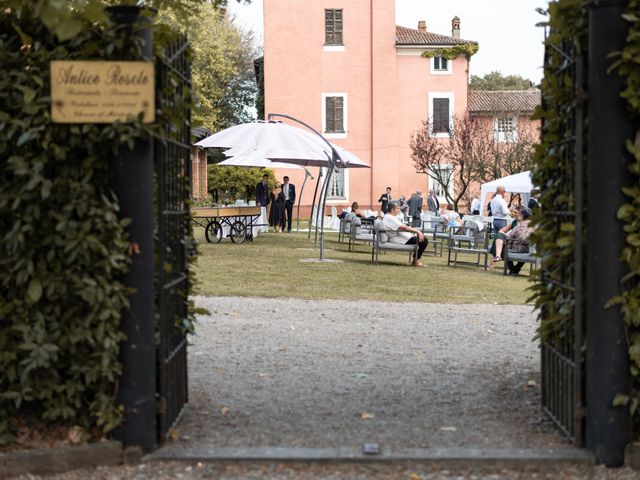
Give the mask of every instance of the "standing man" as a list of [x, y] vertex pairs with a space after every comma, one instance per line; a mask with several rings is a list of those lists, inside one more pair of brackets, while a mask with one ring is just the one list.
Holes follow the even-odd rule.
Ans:
[[389, 209], [388, 205], [391, 200], [392, 200], [391, 193], [391, 187], [387, 187], [386, 189], [386, 193], [383, 193], [377, 202], [381, 202], [381, 208], [382, 214], [384, 214], [388, 213]]
[[540, 207], [538, 199], [540, 191], [539, 193], [539, 189], [535, 188], [530, 191], [530, 199], [529, 199], [527, 207], [533, 211], [538, 208]]
[[269, 174], [264, 174], [261, 182], [256, 185], [256, 205], [261, 207], [261, 224], [266, 224], [266, 230], [264, 226], [259, 230], [262, 231], [268, 231], [269, 225], [268, 218], [267, 207], [270, 202], [270, 195], [268, 183], [269, 178]]
[[439, 211], [440, 206], [438, 198], [437, 198], [433, 189], [430, 189], [427, 201], [428, 210], [432, 212], [435, 212], [436, 216], [439, 216]]
[[506, 191], [503, 185], [496, 188], [496, 193], [490, 204], [490, 208], [493, 218], [493, 226], [496, 233], [501, 229], [507, 225], [507, 218], [509, 214], [509, 210], [506, 202], [504, 199], [504, 195]]
[[282, 190], [284, 195], [285, 201], [285, 208], [287, 227], [287, 232], [291, 232], [292, 220], [293, 206], [295, 202], [295, 186], [289, 183], [289, 177], [284, 175], [283, 180]]
[[411, 198], [408, 203], [408, 214], [412, 219], [412, 226], [418, 228], [422, 226], [422, 221], [421, 216], [423, 199], [421, 195], [421, 191], [417, 191]]

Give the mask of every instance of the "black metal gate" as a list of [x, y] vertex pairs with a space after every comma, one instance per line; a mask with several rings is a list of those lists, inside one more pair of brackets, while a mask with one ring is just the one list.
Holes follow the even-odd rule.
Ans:
[[179, 37], [170, 43], [157, 58], [156, 73], [157, 106], [161, 112], [158, 123], [162, 126], [162, 134], [155, 142], [155, 161], [157, 220], [156, 244], [157, 262], [156, 286], [158, 350], [157, 386], [159, 399], [158, 418], [158, 432], [159, 442], [163, 441], [180, 418], [188, 399], [187, 356], [187, 343], [184, 324], [188, 317], [188, 239], [190, 235], [189, 186], [191, 177], [190, 106], [191, 84], [190, 64], [187, 56], [188, 44], [185, 37]]
[[[563, 104], [554, 104], [554, 109], [569, 112], [568, 120], [562, 127], [562, 134], [553, 147], [557, 156], [559, 171], [573, 173], [562, 178], [564, 197], [558, 199], [545, 213], [554, 219], [555, 239], [567, 235], [566, 225], [575, 225], [574, 254], [565, 258], [551, 269], [542, 269], [542, 283], [557, 290], [556, 296], [564, 309], [570, 308], [572, 312], [562, 311], [563, 321], [555, 324], [553, 337], [560, 340], [552, 342], [541, 341], [542, 409], [564, 434], [571, 438], [574, 444], [580, 446], [584, 445], [584, 311], [583, 307], [584, 275], [583, 227], [584, 223], [584, 164], [585, 160], [584, 129], [585, 110], [583, 89], [585, 74], [584, 61], [573, 44], [567, 43], [562, 48], [563, 61], [553, 70], [549, 69], [548, 55], [545, 56], [546, 70], [544, 75], [553, 75], [564, 79], [572, 85], [573, 96]], [[541, 312], [543, 322], [554, 314], [543, 308]]]

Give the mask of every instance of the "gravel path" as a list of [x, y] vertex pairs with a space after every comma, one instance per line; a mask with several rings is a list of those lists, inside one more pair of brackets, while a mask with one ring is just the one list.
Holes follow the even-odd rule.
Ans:
[[365, 443], [377, 443], [394, 449], [440, 447], [525, 448], [569, 446], [539, 413], [539, 352], [534, 342], [535, 318], [530, 306], [463, 305], [353, 301], [318, 301], [286, 299], [198, 297], [197, 305], [209, 309], [211, 315], [201, 316], [190, 352], [190, 405], [178, 429], [175, 446], [205, 444], [214, 446], [357, 447]]

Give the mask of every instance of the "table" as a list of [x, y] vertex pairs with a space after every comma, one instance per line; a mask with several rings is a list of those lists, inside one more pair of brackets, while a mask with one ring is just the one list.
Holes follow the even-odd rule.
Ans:
[[228, 207], [215, 207], [191, 208], [194, 223], [204, 228], [207, 242], [212, 243], [217, 243], [221, 241], [224, 236], [230, 238], [233, 243], [242, 243], [246, 240], [252, 241], [257, 232], [257, 228], [267, 224], [259, 222], [261, 215], [261, 206], [230, 206]]

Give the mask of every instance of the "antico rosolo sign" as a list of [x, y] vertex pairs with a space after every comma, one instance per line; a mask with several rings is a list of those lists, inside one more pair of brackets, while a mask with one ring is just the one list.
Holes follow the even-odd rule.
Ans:
[[143, 113], [143, 123], [152, 123], [155, 119], [155, 87], [154, 64], [150, 62], [126, 61], [51, 61], [50, 65], [51, 73], [51, 112], [53, 123], [111, 123], [117, 120], [124, 122]]

